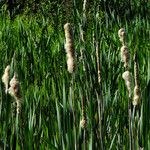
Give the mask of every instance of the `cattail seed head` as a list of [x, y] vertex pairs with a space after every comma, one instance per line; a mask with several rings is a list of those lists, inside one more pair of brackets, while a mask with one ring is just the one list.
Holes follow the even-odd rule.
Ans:
[[73, 39], [71, 27], [70, 23], [67, 23], [64, 25], [65, 35], [66, 40], [65, 47], [67, 55], [67, 63], [68, 71], [69, 73], [73, 73], [75, 70], [75, 52], [74, 48]]
[[67, 62], [68, 72], [71, 73], [74, 71], [75, 65], [75, 61], [73, 57], [68, 57]]
[[85, 118], [82, 118], [81, 122], [80, 120], [80, 124], [81, 128], [85, 129], [87, 124], [87, 122]]
[[122, 46], [121, 49], [121, 58], [124, 63], [124, 67], [126, 68], [129, 67], [130, 56], [129, 51], [127, 46]]
[[122, 28], [118, 31], [118, 35], [120, 39], [120, 40], [124, 46], [125, 44], [125, 35], [126, 33], [124, 28]]
[[134, 92], [133, 105], [136, 106], [140, 103], [140, 90], [138, 86], [135, 86], [134, 88]]
[[16, 74], [16, 72], [10, 82], [9, 94], [15, 98], [19, 99], [20, 97], [21, 99], [20, 89], [20, 85]]
[[129, 98], [131, 98], [131, 75], [129, 71], [125, 71], [122, 75], [122, 77], [125, 81], [129, 94]]
[[129, 71], [125, 71], [122, 75], [122, 78], [126, 81], [131, 82], [131, 75]]
[[10, 72], [10, 65], [8, 65], [5, 69], [4, 73], [2, 77], [2, 81], [5, 85], [5, 92], [7, 95], [8, 89], [9, 80]]
[[16, 72], [10, 82], [10, 88], [8, 90], [10, 95], [15, 98], [17, 106], [17, 113], [19, 113], [21, 109], [21, 105], [22, 99], [20, 88], [20, 84], [17, 77]]

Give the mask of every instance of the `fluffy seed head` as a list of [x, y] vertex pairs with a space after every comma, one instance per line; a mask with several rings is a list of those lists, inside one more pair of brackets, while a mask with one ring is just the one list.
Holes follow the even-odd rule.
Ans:
[[136, 106], [140, 103], [140, 90], [138, 86], [135, 86], [134, 88], [134, 92], [133, 105]]
[[120, 30], [119, 28], [118, 35], [120, 39], [122, 37], [125, 36], [125, 30], [126, 29], [122, 28]]
[[71, 27], [70, 23], [66, 23], [64, 26], [65, 35], [66, 39], [66, 43], [72, 43], [73, 45], [73, 39]]
[[74, 51], [73, 44], [70, 42], [66, 42], [65, 44], [65, 48], [67, 55], [69, 53], [73, 58], [74, 56]]
[[81, 128], [85, 129], [87, 124], [87, 122], [85, 118], [82, 118], [81, 122], [80, 120], [80, 124]]
[[20, 85], [16, 74], [16, 72], [10, 82], [9, 94], [14, 97], [16, 98], [20, 98], [21, 97], [20, 92]]
[[125, 71], [122, 75], [122, 78], [126, 81], [131, 82], [131, 75], [129, 71]]
[[10, 88], [8, 90], [10, 95], [15, 98], [17, 106], [17, 113], [19, 113], [21, 109], [21, 105], [22, 99], [20, 88], [20, 84], [17, 77], [16, 72], [10, 82]]
[[65, 47], [67, 55], [67, 63], [68, 71], [69, 73], [73, 73], [75, 70], [75, 65], [76, 67], [75, 62], [75, 52], [74, 48], [73, 39], [71, 27], [70, 23], [67, 23], [64, 25], [65, 35], [66, 40]]
[[8, 65], [5, 69], [4, 73], [2, 77], [2, 81], [5, 85], [5, 91], [7, 94], [8, 90], [9, 79], [10, 73], [10, 65]]
[[69, 73], [73, 73], [75, 68], [75, 61], [74, 63], [75, 59], [74, 61], [73, 57], [69, 57], [67, 60], [67, 64], [68, 70]]
[[129, 94], [130, 99], [131, 97], [131, 75], [129, 71], [125, 71], [122, 75], [122, 77], [125, 81]]
[[70, 23], [66, 23], [64, 26], [64, 30], [67, 31], [71, 30], [70, 29], [70, 25], [71, 27]]
[[124, 46], [125, 44], [125, 35], [126, 33], [124, 28], [122, 28], [118, 31], [118, 35], [120, 39], [120, 40]]
[[121, 49], [121, 58], [124, 63], [124, 66], [125, 68], [129, 66], [130, 55], [128, 50], [127, 46], [122, 46]]

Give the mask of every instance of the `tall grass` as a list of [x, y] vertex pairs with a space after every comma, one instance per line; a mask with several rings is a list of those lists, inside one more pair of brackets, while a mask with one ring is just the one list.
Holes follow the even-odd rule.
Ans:
[[[65, 36], [63, 27], [65, 22], [58, 10], [58, 24], [56, 25], [51, 18], [38, 15], [34, 16], [18, 15], [14, 20], [10, 20], [9, 14], [4, 8], [0, 15], [0, 76], [2, 77], [4, 70], [7, 65], [11, 65], [11, 71], [10, 76], [13, 77], [13, 73], [17, 72], [20, 83], [24, 103], [22, 105], [22, 114], [19, 120], [13, 109], [13, 98], [5, 93], [5, 88], [1, 80], [0, 83], [0, 147], [11, 149], [26, 149], [30, 150], [35, 149], [102, 149], [129, 149], [128, 114], [128, 94], [122, 76], [123, 70], [120, 54], [120, 42], [118, 36], [118, 30], [122, 27], [126, 28], [127, 33], [128, 45], [130, 49], [131, 59], [131, 73], [134, 73], [133, 61], [134, 51], [138, 49], [139, 71], [139, 75], [142, 100], [141, 108], [142, 123], [140, 131], [140, 142], [137, 138], [135, 142], [137, 148], [140, 146], [147, 150], [150, 148], [150, 132], [149, 128], [150, 122], [149, 116], [150, 108], [150, 55], [149, 43], [150, 35], [150, 24], [148, 19], [145, 19], [140, 15], [130, 20], [116, 18], [114, 13], [101, 12], [99, 7], [88, 14], [86, 10], [87, 21], [83, 22], [83, 15], [78, 9], [74, 2], [72, 11], [73, 17], [65, 21], [72, 21], [75, 50], [76, 50], [77, 66], [74, 76], [68, 73], [66, 61], [66, 53], [64, 47]], [[87, 124], [85, 129], [81, 128], [80, 123], [82, 116], [82, 101], [84, 97]], [[98, 44], [99, 56], [99, 61], [101, 68], [101, 85], [99, 84], [98, 77], [96, 48], [95, 40]], [[103, 110], [101, 114], [99, 111], [100, 91], [102, 91], [103, 105]], [[85, 41], [83, 42], [80, 35], [80, 24], [83, 28], [85, 37]], [[84, 48], [82, 59], [81, 58], [80, 48]]]

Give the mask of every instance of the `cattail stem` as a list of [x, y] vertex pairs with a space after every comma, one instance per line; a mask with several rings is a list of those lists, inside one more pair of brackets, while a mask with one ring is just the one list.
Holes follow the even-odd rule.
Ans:
[[132, 108], [131, 110], [132, 105], [131, 101], [131, 97], [129, 97], [128, 106], [128, 113], [129, 117], [128, 115], [129, 119], [128, 117], [129, 121], [129, 140], [130, 146], [130, 150], [134, 150], [134, 139], [133, 141], [134, 137], [133, 139], [133, 133], [132, 120]]
[[99, 44], [96, 40], [95, 42], [95, 35], [94, 37], [94, 41], [93, 42], [95, 43], [96, 49], [96, 55], [97, 63], [98, 77], [98, 82], [100, 90], [97, 96], [98, 98], [97, 97], [98, 101], [98, 109], [99, 119], [99, 123], [100, 131], [99, 129], [100, 134], [99, 132], [100, 136], [101, 144], [101, 149], [103, 150], [104, 149], [103, 140], [102, 128], [102, 124], [103, 110], [103, 103], [102, 90], [101, 75], [100, 58], [99, 60]]
[[96, 44], [96, 53], [97, 63], [98, 77], [98, 82], [100, 86], [101, 80], [101, 71], [100, 66], [99, 53], [99, 46], [97, 41]]

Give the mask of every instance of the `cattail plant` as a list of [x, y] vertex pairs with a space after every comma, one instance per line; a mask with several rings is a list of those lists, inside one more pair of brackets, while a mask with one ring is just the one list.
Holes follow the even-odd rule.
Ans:
[[20, 84], [18, 80], [17, 74], [15, 72], [14, 75], [9, 84], [10, 84], [10, 88], [8, 90], [9, 94], [13, 97], [14, 97], [14, 100], [15, 98], [17, 108], [16, 109], [18, 114], [19, 114], [21, 110], [22, 96], [21, 95]]
[[134, 94], [132, 103], [134, 107], [133, 112], [133, 118], [134, 116], [136, 121], [137, 120], [138, 122], [135, 121], [135, 137], [137, 138], [140, 149], [142, 149], [141, 146], [142, 146], [140, 141], [142, 141], [141, 137], [142, 137], [140, 130], [142, 125], [141, 118], [141, 108], [140, 110], [141, 98], [140, 88], [139, 81], [139, 68], [138, 64], [137, 51], [136, 51], [134, 55], [134, 80], [135, 84], [134, 89]]
[[64, 25], [65, 35], [66, 40], [65, 47], [67, 55], [67, 63], [68, 71], [69, 73], [73, 73], [75, 70], [75, 65], [76, 67], [75, 62], [75, 52], [74, 48], [73, 37], [70, 23], [67, 23]]
[[9, 82], [10, 70], [10, 65], [8, 65], [5, 69], [4, 73], [2, 77], [2, 82], [4, 83], [5, 87], [5, 92], [7, 95]]
[[96, 53], [97, 69], [98, 82], [99, 90], [97, 93], [98, 110], [99, 124], [99, 132], [100, 136], [101, 148], [102, 150], [104, 149], [103, 138], [104, 140], [103, 134], [103, 130], [102, 132], [103, 128], [103, 124], [102, 122], [104, 110], [104, 104], [103, 100], [102, 87], [102, 79], [100, 59], [99, 47], [99, 43], [96, 39], [96, 37], [94, 33], [93, 35], [93, 46], [95, 47]]
[[131, 103], [131, 74], [128, 69], [129, 69], [130, 60], [130, 56], [128, 48], [126, 43], [125, 38], [126, 33], [124, 28], [122, 28], [118, 31], [118, 35], [120, 40], [122, 44], [121, 51], [121, 58], [124, 64], [125, 71], [122, 75], [122, 77], [125, 81], [126, 86], [128, 90], [128, 113], [129, 119], [128, 117], [129, 121], [129, 138], [130, 146], [130, 150], [134, 149], [133, 138], [133, 132], [131, 124], [132, 124], [132, 118], [131, 114], [132, 116]]

